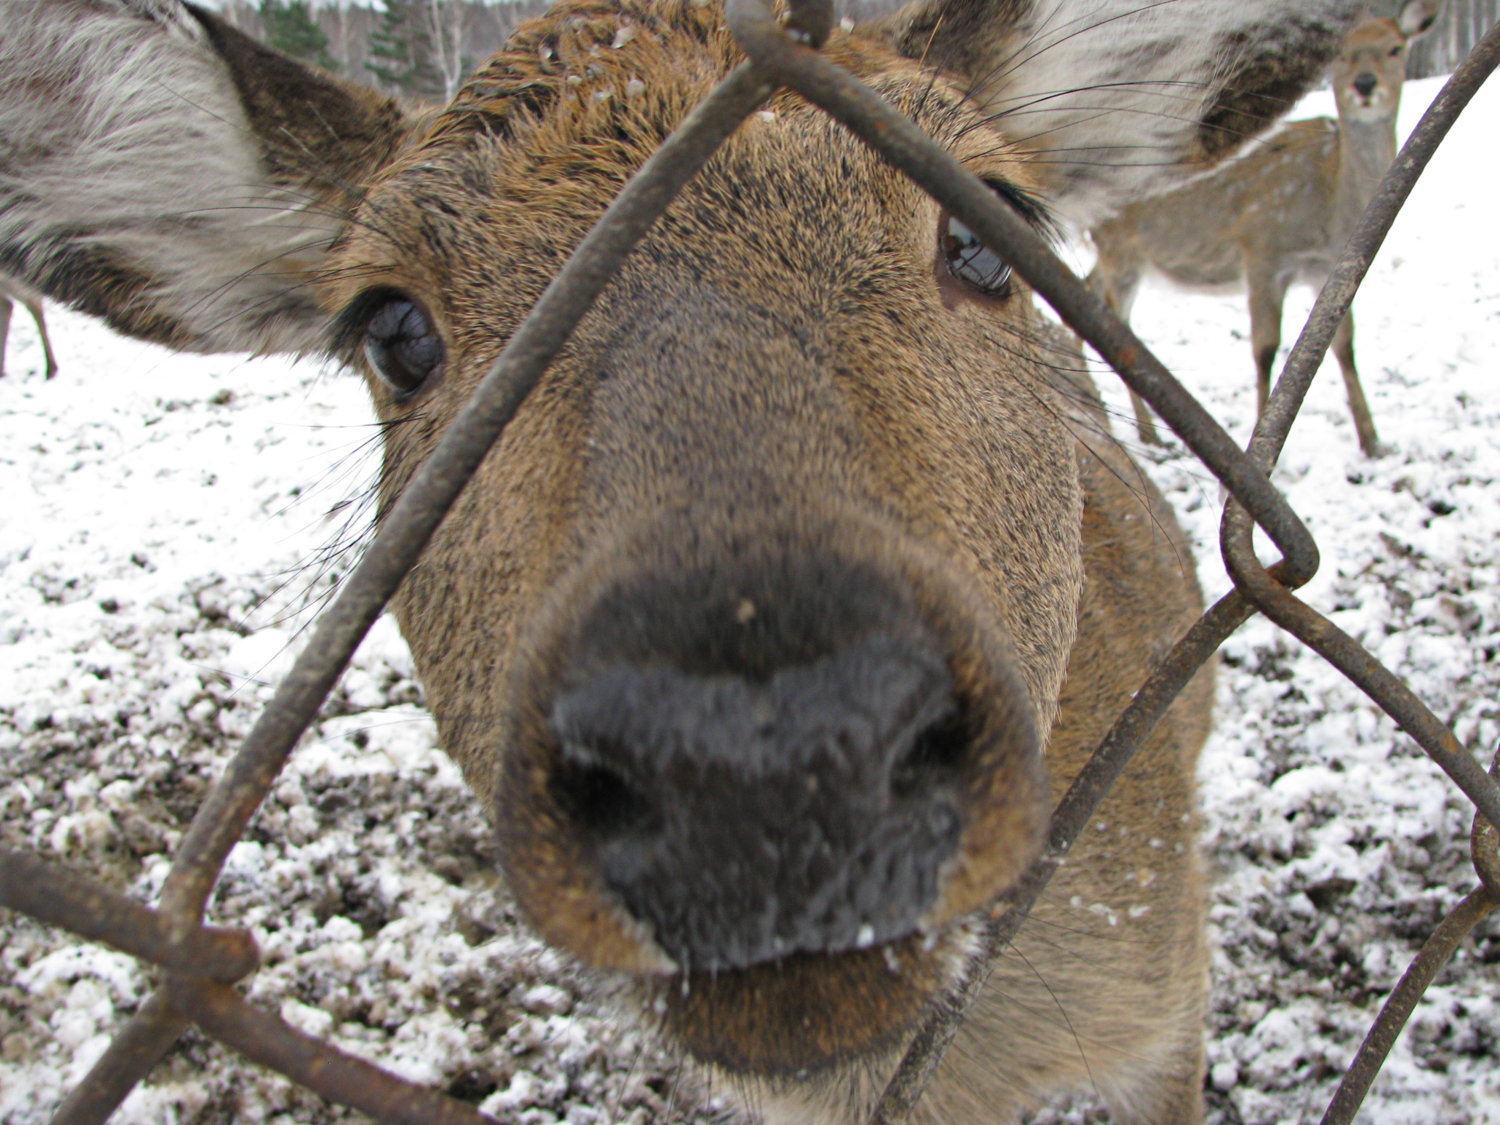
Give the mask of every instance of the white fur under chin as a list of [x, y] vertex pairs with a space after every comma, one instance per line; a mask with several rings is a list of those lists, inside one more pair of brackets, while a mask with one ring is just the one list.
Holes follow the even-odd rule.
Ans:
[[1019, 29], [1013, 56], [998, 68], [986, 102], [993, 111], [1004, 116], [1003, 128], [1012, 138], [1038, 153], [1042, 171], [1065, 217], [1086, 229], [1125, 203], [1169, 190], [1181, 182], [1185, 169], [1174, 167], [1191, 150], [1204, 112], [1212, 105], [1236, 54], [1253, 44], [1295, 44], [1306, 27], [1332, 28], [1335, 42], [1360, 12], [1351, 0], [1080, 0], [1035, 0]]
[[134, 271], [158, 280], [151, 304], [186, 329], [188, 349], [202, 351], [304, 352], [320, 347], [324, 317], [306, 284], [341, 225], [337, 217], [319, 213], [317, 201], [269, 183], [230, 77], [194, 19], [176, 2], [135, 0], [123, 3], [35, 3], [30, 0], [4, 0], [0, 27], [0, 248], [20, 256], [20, 271], [35, 283], [59, 248], [99, 249]]

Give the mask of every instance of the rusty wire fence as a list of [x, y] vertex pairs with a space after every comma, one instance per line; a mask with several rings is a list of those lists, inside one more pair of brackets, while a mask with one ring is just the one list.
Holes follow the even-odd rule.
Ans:
[[[1190, 628], [1116, 721], [1055, 810], [1047, 849], [988, 929], [985, 949], [960, 987], [932, 1009], [875, 1108], [871, 1125], [898, 1125], [908, 1119], [987, 977], [1086, 823], [1151, 729], [1197, 670], [1238, 627], [1259, 611], [1320, 654], [1358, 686], [1431, 756], [1476, 807], [1470, 849], [1479, 884], [1437, 927], [1385, 1003], [1323, 1117], [1324, 1125], [1350, 1122], [1417, 1001], [1469, 932], [1500, 905], [1500, 788], [1415, 694], [1353, 639], [1292, 593], [1318, 569], [1318, 547], [1268, 477], [1336, 328], [1396, 215], [1442, 138], [1500, 59], [1500, 24], [1490, 30], [1443, 88], [1384, 179], [1298, 339], [1247, 450], [1242, 451], [1147, 349], [980, 180], [860, 81], [818, 54], [834, 20], [831, 0], [792, 0], [787, 17], [776, 20], [768, 0], [728, 0], [728, 26], [748, 57], [679, 127], [621, 192], [558, 274], [392, 511], [271, 702], [198, 810], [177, 851], [157, 908], [152, 909], [26, 853], [0, 849], [0, 903], [165, 969], [165, 978], [57, 1112], [56, 1125], [101, 1124], [191, 1025], [320, 1095], [391, 1125], [472, 1125], [491, 1120], [466, 1103], [408, 1083], [253, 1007], [231, 986], [255, 970], [260, 958], [251, 933], [204, 925], [204, 909], [227, 857], [369, 629], [474, 471], [631, 248], [740, 123], [783, 86], [821, 107], [927, 192], [1009, 262], [1169, 425], [1222, 482], [1231, 496], [1221, 523], [1221, 552], [1235, 587]], [[1267, 569], [1251, 547], [1258, 524], [1283, 556]]]

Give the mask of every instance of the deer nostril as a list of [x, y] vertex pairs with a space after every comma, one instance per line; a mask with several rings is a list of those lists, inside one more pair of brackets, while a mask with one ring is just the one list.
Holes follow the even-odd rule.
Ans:
[[609, 766], [592, 748], [565, 744], [562, 763], [552, 776], [553, 793], [574, 823], [588, 835], [602, 839], [636, 831], [649, 831], [651, 823], [656, 819], [654, 807], [649, 799], [618, 770]]
[[1378, 78], [1372, 72], [1361, 72], [1354, 80], [1353, 85], [1361, 97], [1368, 98], [1373, 92], [1378, 84]]
[[935, 784], [954, 779], [971, 742], [971, 734], [961, 708], [957, 708], [918, 731], [909, 750], [894, 763], [891, 773], [891, 790], [898, 799], [917, 795]]

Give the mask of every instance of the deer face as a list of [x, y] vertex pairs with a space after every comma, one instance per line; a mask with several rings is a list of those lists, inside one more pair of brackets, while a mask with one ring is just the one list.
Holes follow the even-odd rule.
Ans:
[[[493, 816], [511, 889], [537, 930], [629, 991], [680, 1049], [745, 1081], [876, 1073], [967, 962], [972, 920], [1021, 877], [1045, 832], [1043, 751], [1074, 650], [1084, 572], [1078, 456], [1049, 383], [1028, 292], [972, 235], [820, 113], [782, 95], [752, 117], [671, 207], [612, 282], [461, 497], [395, 602], [447, 747]], [[393, 501], [583, 233], [662, 138], [738, 59], [718, 9], [692, 0], [567, 0], [521, 32], [444, 110], [421, 114], [293, 66], [201, 12], [163, 0], [126, 0], [103, 8], [30, 0], [6, 29], [1, 63], [35, 79], [0, 88], [0, 121], [33, 190], [0, 197], [0, 266], [137, 334], [192, 348], [304, 349], [319, 339], [364, 373], [386, 428], [381, 500]], [[1353, 2], [1308, 0], [1321, 18], [1287, 25], [1279, 1], [1190, 3], [1146, 22], [1037, 4], [952, 1], [915, 7], [863, 38], [837, 36], [826, 50], [930, 130], [1026, 217], [1042, 223], [1041, 193], [1081, 216], [1109, 194], [1091, 144], [1101, 107], [1127, 109], [1109, 143], [1133, 154], [1120, 199], [1204, 158], [1205, 136], [1240, 99], [1287, 100], [1325, 64]], [[83, 112], [119, 104], [124, 138]], [[113, 77], [130, 66], [146, 76], [122, 102]], [[1020, 109], [1065, 71], [1069, 92]], [[1278, 64], [1259, 87], [1253, 59], [1273, 48]], [[1119, 79], [1139, 63], [1166, 93]], [[205, 161], [203, 134], [229, 154]]]
[[1431, 29], [1439, 12], [1439, 4], [1433, 0], [1410, 0], [1396, 19], [1365, 19], [1351, 31], [1329, 74], [1341, 119], [1352, 121], [1389, 121], [1396, 115], [1406, 72], [1408, 43]]
[[[1044, 825], [1040, 737], [1054, 713], [1081, 587], [1078, 487], [1070, 443], [1038, 373], [1029, 298], [1020, 284], [956, 257], [962, 230], [821, 113], [783, 97], [747, 125], [637, 251], [468, 491], [398, 604], [448, 747], [494, 811], [508, 877], [527, 916], [550, 939], [598, 966], [660, 975], [667, 1018], [693, 1053], [731, 1067], [802, 1069], [894, 1041], [956, 962], [945, 928], [1012, 884], [1036, 852]], [[671, 112], [706, 93], [702, 53], [646, 32], [602, 62], [584, 63], [601, 32], [552, 33], [557, 66], [518, 77], [513, 55], [475, 77], [469, 96], [373, 190], [334, 265], [338, 314], [389, 427], [384, 496], [398, 492], [552, 274], [663, 130]], [[958, 149], [1001, 192], [1029, 209], [1026, 172], [1003, 140], [951, 90], [910, 65], [847, 42], [831, 48]], [[510, 123], [504, 141], [484, 126], [510, 113], [506, 87], [524, 82], [534, 100], [539, 76], [553, 88], [543, 113]], [[687, 10], [716, 53], [730, 55], [722, 34]], [[396, 346], [420, 352], [425, 375], [392, 357]], [[765, 994], [798, 995], [765, 1019]], [[646, 89], [622, 97], [633, 74]]]

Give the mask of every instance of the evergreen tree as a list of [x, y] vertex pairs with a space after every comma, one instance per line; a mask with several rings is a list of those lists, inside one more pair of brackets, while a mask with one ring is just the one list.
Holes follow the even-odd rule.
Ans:
[[405, 95], [420, 97], [441, 97], [444, 87], [433, 61], [433, 48], [424, 0], [385, 0], [385, 10], [369, 38], [369, 60], [365, 65], [386, 88]]
[[259, 0], [259, 13], [268, 45], [296, 59], [333, 71], [337, 65], [327, 51], [328, 39], [313, 17], [308, 0]]

